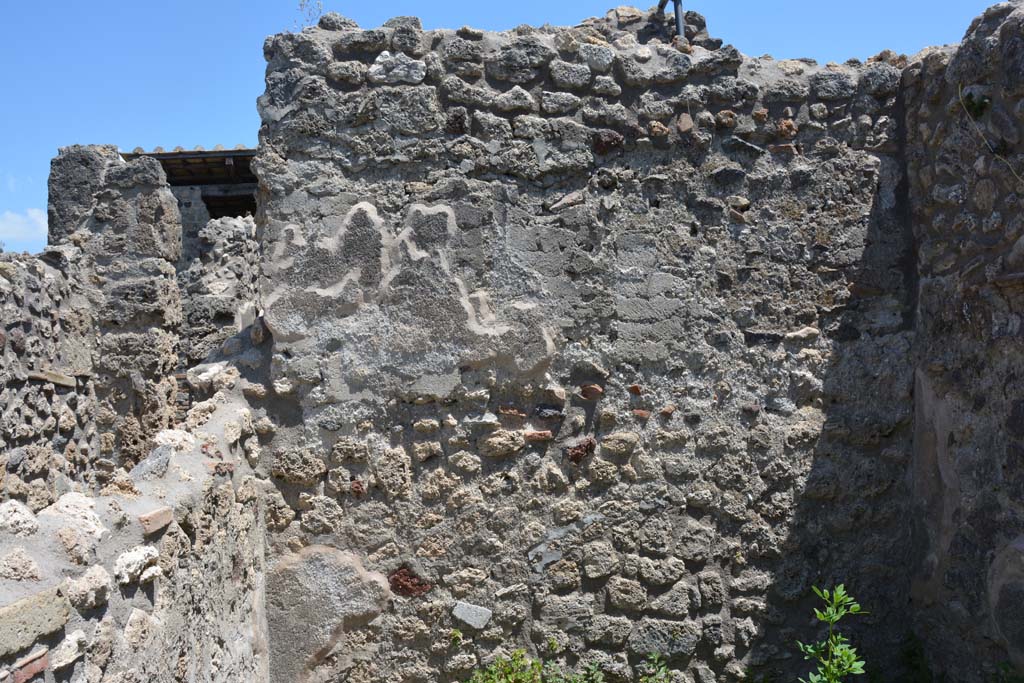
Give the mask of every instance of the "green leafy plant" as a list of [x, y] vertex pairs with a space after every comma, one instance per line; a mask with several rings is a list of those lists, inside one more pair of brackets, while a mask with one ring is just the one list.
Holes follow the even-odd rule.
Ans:
[[456, 647], [461, 646], [464, 640], [463, 634], [460, 630], [456, 628], [452, 628], [449, 635], [449, 639], [451, 646]]
[[597, 664], [593, 663], [588, 666], [584, 672], [563, 677], [559, 679], [553, 679], [552, 683], [568, 683], [605, 683], [605, 678], [603, 673], [599, 668]]
[[[581, 672], [565, 672], [553, 663], [544, 663], [539, 660], [529, 658], [524, 650], [517, 650], [507, 657], [499, 657], [488, 666], [474, 672], [468, 683], [605, 683], [605, 676], [596, 663], [591, 665]], [[668, 678], [649, 679], [651, 683], [668, 683]], [[642, 677], [641, 681], [648, 681]]]
[[525, 650], [516, 650], [508, 657], [500, 657], [496, 659], [486, 668], [475, 671], [470, 679], [470, 683], [543, 683], [543, 664], [538, 660], [533, 660], [527, 657]]
[[640, 683], [669, 683], [671, 679], [667, 663], [659, 654], [649, 654], [647, 661], [650, 672], [643, 675], [639, 678]]
[[836, 631], [837, 624], [846, 616], [866, 614], [852, 596], [847, 593], [843, 584], [839, 584], [831, 591], [813, 587], [815, 594], [822, 599], [825, 605], [824, 609], [813, 609], [817, 620], [827, 623], [828, 629], [827, 638], [819, 642], [807, 644], [798, 641], [797, 644], [805, 659], [817, 662], [817, 670], [809, 674], [808, 679], [800, 679], [801, 683], [841, 683], [848, 675], [863, 675], [865, 662], [858, 657], [856, 649], [850, 646], [849, 640]]

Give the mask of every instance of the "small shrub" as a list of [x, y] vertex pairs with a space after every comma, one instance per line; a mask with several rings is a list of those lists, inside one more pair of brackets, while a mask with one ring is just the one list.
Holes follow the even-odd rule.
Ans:
[[858, 657], [856, 649], [850, 646], [849, 640], [836, 631], [837, 624], [847, 615], [866, 614], [852, 596], [847, 594], [843, 585], [839, 584], [831, 591], [813, 587], [814, 593], [826, 603], [823, 610], [815, 608], [814, 613], [817, 619], [828, 624], [828, 634], [826, 639], [815, 643], [805, 644], [798, 641], [797, 644], [805, 659], [817, 662], [816, 672], [810, 673], [807, 680], [800, 678], [801, 683], [841, 683], [850, 675], [861, 675], [865, 673], [864, 668], [865, 662]]
[[[474, 672], [468, 683], [605, 683], [605, 676], [596, 664], [591, 664], [581, 672], [565, 672], [552, 663], [546, 663], [527, 657], [525, 650], [516, 650], [508, 657], [499, 657], [488, 666]], [[650, 655], [647, 660], [650, 672], [641, 676], [640, 683], [670, 683], [670, 675], [666, 662], [658, 655]]]
[[557, 679], [552, 679], [553, 683], [559, 682], [566, 683], [604, 683], [605, 679], [603, 672], [598, 668], [597, 664], [591, 664], [584, 672]]
[[543, 683], [543, 666], [540, 661], [528, 659], [524, 650], [515, 650], [510, 657], [500, 657], [485, 668], [474, 672], [469, 683]]
[[640, 683], [670, 683], [671, 679], [667, 663], [659, 654], [652, 654], [648, 656], [647, 662], [651, 672], [640, 676]]

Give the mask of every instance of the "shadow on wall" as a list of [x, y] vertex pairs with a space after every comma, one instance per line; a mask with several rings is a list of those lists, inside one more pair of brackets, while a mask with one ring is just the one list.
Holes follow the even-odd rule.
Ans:
[[1019, 602], [1024, 592], [1024, 515], [1020, 505], [1024, 474], [1020, 459], [1024, 437], [1024, 355], [1021, 340], [1021, 317], [1024, 312], [1024, 220], [1021, 213], [1024, 164], [1021, 142], [1024, 107], [1024, 10], [1018, 2], [993, 6], [974, 22], [956, 51], [934, 51], [906, 73], [907, 100], [919, 103], [907, 111], [914, 232], [920, 246], [913, 491], [924, 557], [913, 587], [915, 624], [931, 661], [952, 680], [1018, 680], [993, 673], [1000, 667], [1024, 671], [1024, 629]]
[[[940, 90], [898, 99], [901, 65], [884, 57], [862, 66], [748, 63], [726, 47], [694, 76], [673, 47], [653, 54], [615, 31], [644, 21], [638, 10], [617, 10], [612, 35], [628, 47], [589, 51], [602, 75], [618, 63], [624, 88], [580, 63], [568, 63], [538, 35], [511, 36], [487, 57], [474, 30], [432, 35], [429, 44], [447, 59], [428, 76], [425, 62], [383, 51], [388, 46], [424, 57], [427, 42], [415, 19], [365, 32], [333, 14], [315, 30], [271, 40], [259, 167], [264, 197], [266, 321], [274, 339], [270, 378], [287, 411], [264, 459], [276, 486], [278, 560], [311, 543], [332, 546], [305, 557], [341, 577], [375, 573], [352, 629], [336, 622], [338, 610], [282, 612], [270, 635], [315, 623], [322, 640], [276, 642], [278, 671], [417, 680], [458, 680], [507, 644], [571, 665], [596, 663], [617, 680], [631, 680], [648, 652], [661, 651], [692, 680], [739, 679], [746, 664], [760, 681], [807, 672], [794, 643], [818, 636], [810, 586], [844, 583], [871, 613], [850, 627], [875, 680], [909, 680], [922, 663], [903, 660], [916, 639], [955, 680], [980, 680], [979, 643], [962, 637], [989, 613], [956, 605], [988, 571], [993, 534], [975, 545], [950, 543], [966, 575], [938, 577], [941, 626], [931, 625], [912, 581], [936, 551], [931, 518], [962, 524], [928, 487], [929, 457], [950, 445], [919, 430], [915, 457], [914, 377], [923, 335], [948, 344], [919, 314], [917, 257], [957, 260], [961, 244], [914, 231], [933, 201], [932, 178], [919, 176], [918, 121], [900, 131], [906, 108], [949, 118]], [[530, 310], [559, 328], [552, 335], [535, 383], [494, 362], [530, 346], [486, 326], [528, 320]], [[289, 80], [304, 71], [339, 76], [319, 84], [293, 117]], [[620, 100], [616, 107], [551, 91], [581, 89], [593, 79]], [[535, 95], [511, 82], [536, 83], [543, 101], [562, 102], [547, 119], [515, 113], [536, 106]], [[273, 580], [300, 595], [307, 579], [298, 558]], [[378, 606], [376, 573], [400, 578], [387, 610]], [[930, 299], [958, 330], [955, 288]], [[288, 188], [300, 168], [318, 183], [308, 196]], [[992, 529], [1000, 509], [980, 498], [974, 514]], [[686, 103], [668, 96], [696, 84], [710, 93]], [[531, 163], [566, 144], [555, 171]], [[976, 144], [959, 178], [980, 174]], [[400, 134], [409, 138], [400, 158], [386, 146]], [[369, 170], [367, 149], [391, 161]], [[448, 633], [456, 627], [468, 637], [447, 648]], [[756, 72], [763, 80], [741, 89], [739, 78]], [[632, 117], [639, 111], [653, 119], [645, 130]], [[460, 77], [472, 72], [479, 85], [470, 90]], [[444, 172], [432, 168], [440, 154], [448, 155]]]
[[779, 651], [789, 652], [796, 661], [785, 667], [788, 673], [813, 671], [812, 662], [803, 662], [794, 644], [818, 639], [823, 631], [811, 609], [821, 606], [811, 587], [829, 588], [842, 583], [870, 614], [843, 622], [843, 627], [867, 661], [868, 680], [908, 680], [902, 654], [914, 641], [909, 617], [911, 573], [921, 552], [915, 547], [908, 469], [912, 456], [913, 380], [913, 333], [916, 286], [913, 237], [908, 218], [907, 187], [899, 157], [882, 155], [862, 251], [845, 263], [834, 251], [822, 251], [816, 271], [843, 280], [850, 296], [833, 306], [819, 306], [818, 328], [829, 349], [822, 357], [821, 386], [813, 386], [813, 378], [792, 382], [790, 399], [798, 404], [811, 393], [821, 410], [808, 421], [792, 423], [784, 437], [787, 463], [807, 473], [787, 529], [763, 627], [771, 632], [751, 651], [755, 680], [771, 680], [783, 671], [770, 665], [761, 672], [756, 665]]
[[[865, 251], [850, 273], [851, 298], [833, 322], [823, 321], [822, 332], [835, 341], [822, 392], [825, 421], [817, 440], [812, 464], [773, 590], [778, 606], [800, 598], [810, 616], [809, 584], [828, 586], [842, 581], [871, 614], [848, 629], [868, 661], [869, 680], [972, 681], [1011, 680], [1024, 665], [1024, 633], [1019, 604], [1024, 592], [1024, 518], [1021, 513], [1024, 364], [1021, 342], [1024, 221], [1020, 220], [1021, 116], [1024, 87], [1024, 10], [1004, 2], [975, 20], [957, 50], [929, 50], [904, 72], [902, 119], [905, 180], [881, 179]], [[811, 622], [780, 634], [788, 641], [811, 638], [816, 626]], [[887, 186], [899, 187], [895, 207], [883, 197]]]

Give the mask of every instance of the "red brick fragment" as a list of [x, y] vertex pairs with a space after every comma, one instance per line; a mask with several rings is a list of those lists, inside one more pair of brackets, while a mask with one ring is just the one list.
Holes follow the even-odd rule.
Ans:
[[49, 664], [49, 652], [48, 647], [18, 660], [14, 665], [13, 678], [13, 683], [26, 683], [39, 674], [45, 671]]
[[206, 462], [205, 465], [208, 470], [212, 471], [214, 475], [223, 476], [233, 473], [235, 467], [235, 463], [223, 462]]
[[498, 409], [498, 413], [504, 415], [512, 416], [522, 418], [526, 418], [527, 414], [523, 411], [513, 406], [500, 406]]
[[596, 440], [591, 437], [585, 437], [574, 445], [566, 449], [566, 456], [568, 460], [574, 464], [579, 465], [586, 457], [594, 452], [597, 444]]
[[528, 431], [524, 432], [524, 438], [527, 442], [534, 443], [545, 442], [553, 440], [553, 433], [549, 430], [540, 430], [536, 431]]
[[138, 519], [143, 528], [144, 534], [148, 535], [167, 527], [173, 520], [173, 507], [164, 506], [138, 516]]
[[420, 597], [431, 590], [434, 586], [417, 575], [407, 566], [403, 566], [390, 574], [388, 578], [391, 589], [395, 594], [406, 597]]
[[792, 139], [796, 137], [799, 129], [796, 123], [791, 119], [784, 119], [779, 122], [777, 130], [779, 137], [786, 139]]

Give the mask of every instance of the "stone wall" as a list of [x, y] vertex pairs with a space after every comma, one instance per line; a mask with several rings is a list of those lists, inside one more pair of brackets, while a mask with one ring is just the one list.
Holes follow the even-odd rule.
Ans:
[[180, 359], [184, 368], [200, 363], [217, 351], [224, 342], [253, 323], [258, 315], [256, 285], [258, 272], [259, 248], [255, 238], [255, 223], [251, 217], [226, 217], [208, 221], [197, 232], [187, 260], [183, 259], [178, 271], [178, 284], [182, 293], [184, 312], [184, 327], [182, 331]]
[[177, 199], [182, 218], [182, 250], [178, 265], [178, 285], [181, 291], [184, 311], [180, 356], [182, 370], [202, 362], [230, 337], [252, 324], [258, 313], [256, 285], [259, 247], [255, 237], [255, 223], [251, 217], [229, 217], [211, 220], [203, 200], [201, 186], [178, 186], [170, 188]]
[[95, 386], [92, 374], [92, 354], [94, 315], [82, 281], [78, 250], [71, 247], [50, 248], [37, 258], [0, 254], [0, 437], [0, 497], [21, 501], [36, 511], [54, 502], [70, 481], [85, 473], [96, 456], [98, 434], [95, 418]]
[[[50, 246], [37, 258], [0, 255], [2, 445], [0, 459], [0, 682], [59, 681], [118, 683], [161, 681], [255, 681], [268, 679], [266, 621], [263, 611], [264, 485], [250, 474], [238, 440], [253, 435], [238, 370], [221, 364], [196, 380], [199, 393], [215, 389], [180, 421], [190, 431], [176, 430], [177, 368], [191, 369], [222, 346], [243, 355], [243, 341], [231, 338], [254, 317], [253, 219], [218, 219], [199, 231], [209, 253], [197, 254], [178, 284], [182, 222], [158, 161], [143, 156], [126, 163], [112, 146], [63, 148], [51, 167]], [[183, 328], [182, 310], [210, 309], [209, 298], [226, 297], [242, 312], [224, 329]], [[184, 350], [182, 342], [205, 341], [206, 355], [199, 357]]]
[[[794, 674], [793, 640], [814, 635], [806, 620], [811, 586], [844, 581], [873, 612], [855, 633], [874, 664], [893, 667], [909, 624], [901, 616], [909, 587], [906, 467], [910, 450], [914, 281], [901, 153], [900, 70], [885, 54], [865, 65], [748, 58], [708, 36], [702, 17], [687, 13], [687, 41], [670, 41], [670, 19], [622, 8], [572, 29], [522, 27], [512, 32], [422, 31], [415, 19], [399, 18], [370, 31], [330, 14], [315, 28], [267, 40], [267, 92], [259, 101], [263, 123], [257, 167], [262, 192], [265, 320], [274, 340], [272, 376], [279, 427], [262, 461], [297, 517], [272, 539], [275, 572], [294, 573], [305, 546], [328, 546], [358, 560], [360, 570], [390, 577], [393, 606], [374, 620], [270, 659], [274, 680], [354, 680], [455, 681], [497, 654], [519, 647], [567, 666], [597, 664], [611, 680], [634, 680], [649, 653], [662, 653], [685, 680], [707, 681]], [[270, 620], [270, 641], [301, 627], [300, 621]], [[355, 573], [351, 559], [332, 568], [313, 553], [321, 572]]]
[[94, 297], [96, 343], [94, 347], [93, 370], [99, 378], [97, 392], [100, 453], [110, 468], [137, 463], [148, 450], [155, 432], [173, 426], [178, 334], [182, 313], [175, 268], [181, 249], [181, 224], [176, 202], [167, 185], [162, 168], [156, 160], [144, 156], [125, 163], [114, 147], [64, 147], [51, 166], [50, 242], [76, 244], [84, 251], [86, 279]]
[[174, 426], [178, 419], [176, 376], [216, 353], [229, 338], [251, 325], [257, 315], [255, 226], [251, 217], [209, 219], [197, 188], [170, 188], [159, 162], [143, 155], [126, 162], [113, 146], [75, 146], [63, 149], [53, 162], [51, 174], [50, 242], [75, 252], [62, 258], [77, 267], [74, 285], [87, 297], [76, 304], [80, 315], [90, 314], [90, 321], [64, 336], [69, 344], [84, 344], [93, 357], [77, 359], [98, 376], [98, 406], [93, 410], [100, 429], [98, 448], [107, 470], [134, 465], [151, 447], [154, 433]]
[[515, 648], [568, 668], [597, 665], [613, 683], [639, 680], [648, 653], [662, 654], [680, 682], [789, 680], [807, 671], [793, 644], [817, 636], [810, 586], [843, 582], [871, 613], [849, 626], [875, 680], [926, 680], [989, 681], [1004, 662], [1024, 671], [1024, 632], [1016, 607], [1023, 587], [1021, 339], [1024, 11], [1019, 3], [995, 6], [971, 26], [962, 45], [841, 65], [750, 57], [710, 36], [702, 16], [687, 12], [685, 39], [674, 38], [669, 17], [622, 7], [572, 28], [425, 31], [409, 16], [368, 31], [333, 13], [308, 29], [267, 39], [267, 91], [261, 98], [258, 216], [209, 220], [197, 190], [169, 187], [157, 160], [141, 156], [125, 162], [113, 147], [67, 147], [51, 166], [50, 247], [38, 257], [0, 257], [0, 681], [273, 681], [455, 681]]
[[937, 667], [953, 680], [982, 680], [984, 670], [1004, 660], [1024, 670], [1024, 626], [1019, 607], [1024, 588], [1024, 510], [1021, 506], [1024, 477], [1024, 349], [1021, 324], [1024, 311], [1024, 221], [1022, 214], [1024, 159], [1024, 8], [1003, 3], [992, 8], [972, 24], [961, 46], [925, 53], [905, 71], [907, 152], [920, 283], [916, 319], [915, 437], [912, 476], [922, 560], [913, 582], [917, 629]]
[[199, 255], [199, 232], [209, 221], [211, 217], [202, 196], [202, 186], [194, 185], [171, 187], [171, 191], [177, 201], [182, 224], [182, 239], [183, 243], [182, 254], [183, 263]]
[[213, 403], [189, 416], [195, 432], [163, 431], [157, 437], [161, 444], [120, 485], [116, 493], [94, 497], [76, 487], [36, 513], [13, 499], [0, 504], [0, 680], [7, 682], [146, 683], [153, 681], [267, 681], [266, 619], [263, 612], [264, 512], [262, 485], [249, 474], [244, 461], [228, 455], [235, 449], [230, 425], [247, 412], [235, 372], [213, 374], [219, 388]]

